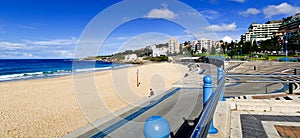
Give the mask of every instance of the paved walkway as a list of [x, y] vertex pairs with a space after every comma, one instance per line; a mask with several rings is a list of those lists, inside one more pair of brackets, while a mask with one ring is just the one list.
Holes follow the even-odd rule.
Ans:
[[208, 74], [212, 74], [214, 79], [214, 83], [216, 83], [216, 72], [217, 70], [215, 66], [208, 64], [199, 64], [199, 66], [192, 67], [188, 75], [179, 82], [174, 84], [174, 88], [168, 91], [150, 98], [146, 99], [140, 103], [134, 104], [139, 106], [133, 107], [128, 107], [114, 114], [110, 115], [77, 130], [69, 134], [64, 136], [64, 138], [83, 137], [83, 138], [88, 137], [96, 138], [99, 137], [111, 137], [116, 138], [123, 137], [127, 138], [136, 137], [144, 137], [143, 132], [143, 128], [145, 120], [151, 116], [156, 115], [163, 116], [170, 123], [171, 131], [174, 136], [182, 136], [184, 131], [178, 131], [186, 128], [185, 126], [186, 122], [193, 120], [198, 117], [201, 111], [203, 106], [202, 104], [203, 98], [201, 86], [202, 86], [202, 80], [203, 76]]
[[[238, 83], [226, 84], [225, 92], [225, 96], [237, 96], [231, 98], [224, 102], [219, 102], [214, 117], [215, 126], [220, 132], [215, 135], [209, 135], [209, 137], [218, 137], [223, 138], [234, 137], [280, 137], [291, 136], [289, 137], [299, 136], [300, 118], [300, 95], [287, 95], [286, 93], [278, 94], [273, 94], [263, 95], [264, 91], [262, 91], [266, 84], [253, 84], [249, 85]], [[216, 85], [216, 67], [212, 65], [199, 63], [194, 65], [187, 76], [181, 81], [174, 84], [174, 87], [180, 87], [181, 89], [158, 103], [157, 106], [152, 106], [154, 102], [162, 97], [159, 97], [145, 102], [136, 108], [125, 109], [119, 114], [117, 118], [105, 118], [105, 121], [96, 121], [93, 125], [82, 128], [64, 137], [87, 137], [94, 136], [103, 132], [103, 136], [112, 137], [142, 137], [143, 122], [151, 115], [160, 115], [165, 117], [171, 124], [171, 130], [175, 135], [181, 124], [187, 120], [193, 120], [202, 109], [202, 78], [208, 74], [213, 75], [213, 84]], [[231, 68], [230, 72], [243, 73], [259, 73], [263, 74], [268, 73], [281, 73], [292, 74], [292, 69], [300, 65], [288, 64], [284, 66], [271, 62], [252, 62], [250, 63], [244, 63]], [[272, 85], [268, 86], [267, 92], [281, 90], [283, 85], [281, 84]], [[253, 71], [253, 66], [258, 66], [257, 70]], [[249, 79], [247, 78], [234, 78], [237, 79]], [[173, 108], [177, 105], [178, 108]], [[266, 68], [270, 66], [273, 68]], [[289, 71], [286, 67], [290, 68]]]
[[[249, 97], [261, 97], [261, 99], [228, 99], [224, 102], [219, 102], [214, 118], [214, 125], [219, 131], [219, 133], [214, 135], [210, 135], [207, 137], [213, 137], [222, 138], [226, 137], [239, 138], [241, 137], [246, 138], [261, 137], [259, 138], [270, 137], [274, 138], [287, 137], [300, 137], [300, 94], [287, 95], [283, 93], [283, 94], [264, 95], [246, 96]], [[288, 98], [282, 98], [284, 97], [290, 97]]]
[[[220, 138], [229, 137], [236, 138], [244, 137], [248, 138], [257, 137], [300, 137], [300, 96], [299, 85], [297, 83], [296, 94], [290, 95], [283, 93], [277, 93], [284, 90], [283, 84], [279, 83], [276, 84], [258, 83], [253, 84], [249, 83], [232, 83], [234, 84], [226, 83], [225, 96], [231, 97], [224, 102], [219, 102], [214, 118], [214, 126], [219, 130], [219, 134], [211, 135], [207, 137], [216, 137]], [[289, 63], [257, 61], [258, 62], [249, 62], [238, 65], [226, 70], [227, 74], [294, 74], [294, 69], [299, 68], [300, 63]], [[227, 78], [227, 81], [238, 80], [250, 80], [248, 79], [260, 80], [265, 78], [233, 77], [234, 78]], [[299, 80], [300, 77], [286, 78], [276, 78], [266, 78], [272, 80]], [[270, 94], [262, 94], [265, 92]], [[262, 89], [265, 88], [265, 91]]]

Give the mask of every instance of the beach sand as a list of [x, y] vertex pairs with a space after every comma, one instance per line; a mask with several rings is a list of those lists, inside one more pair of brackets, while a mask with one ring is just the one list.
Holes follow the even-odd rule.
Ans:
[[[157, 94], [171, 88], [172, 84], [180, 80], [188, 70], [185, 66], [170, 63], [157, 63], [153, 64], [142, 65], [119, 69], [102, 71], [94, 73], [85, 73], [54, 78], [9, 82], [0, 82], [0, 118], [1, 122], [0, 129], [0, 137], [60, 137], [85, 125], [113, 112], [117, 111], [129, 105], [133, 105], [144, 98], [148, 96], [150, 87]], [[137, 68], [139, 71], [138, 75], [140, 84], [139, 87], [136, 86], [137, 72]]]

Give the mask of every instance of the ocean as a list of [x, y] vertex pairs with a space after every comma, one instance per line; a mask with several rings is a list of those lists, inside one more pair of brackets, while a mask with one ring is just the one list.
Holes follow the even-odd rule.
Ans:
[[130, 66], [131, 65], [112, 63], [108, 62], [94, 61], [81, 61], [69, 59], [0, 59], [0, 82], [7, 81], [24, 80], [29, 79], [46, 78], [58, 76], [69, 75], [75, 73], [89, 72], [119, 68]]

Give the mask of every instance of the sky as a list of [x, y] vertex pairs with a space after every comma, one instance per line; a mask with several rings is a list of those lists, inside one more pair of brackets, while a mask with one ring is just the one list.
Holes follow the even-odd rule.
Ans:
[[0, 0], [0, 59], [45, 58], [69, 58], [110, 54], [128, 49], [135, 49], [154, 44], [167, 43], [170, 38], [177, 38], [180, 43], [197, 39], [210, 39], [230, 41], [233, 40], [239, 40], [241, 34], [245, 33], [252, 22], [264, 23], [270, 20], [278, 20], [295, 14], [300, 12], [300, 4], [299, 0], [199, 0], [129, 0], [122, 1], [118, 0], [76, 0], [72, 1], [68, 0]]

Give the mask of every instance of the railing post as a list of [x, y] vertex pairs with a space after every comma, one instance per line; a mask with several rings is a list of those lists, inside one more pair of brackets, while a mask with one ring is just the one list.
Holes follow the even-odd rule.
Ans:
[[[212, 93], [213, 88], [212, 81], [212, 77], [210, 75], [206, 75], [203, 79], [204, 83], [203, 88], [203, 110], [205, 106], [207, 102], [207, 101], [210, 97]], [[218, 133], [218, 130], [213, 126], [214, 122], [213, 124], [213, 119], [212, 119], [210, 127], [208, 133], [210, 134], [214, 134]]]
[[289, 90], [288, 94], [293, 94], [293, 83], [289, 83]]
[[168, 138], [170, 134], [170, 126], [167, 120], [160, 116], [150, 116], [146, 121], [144, 125], [144, 136], [147, 138]]
[[[219, 83], [222, 78], [224, 74], [222, 67], [220, 67], [217, 69], [218, 73], [217, 71], [218, 82], [218, 86], [219, 84]], [[219, 101], [226, 101], [226, 99], [224, 97], [224, 93], [225, 89], [224, 91], [225, 87], [224, 89], [225, 85], [222, 89], [221, 96], [220, 94]]]

